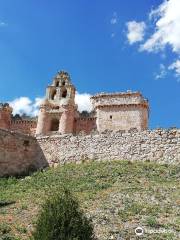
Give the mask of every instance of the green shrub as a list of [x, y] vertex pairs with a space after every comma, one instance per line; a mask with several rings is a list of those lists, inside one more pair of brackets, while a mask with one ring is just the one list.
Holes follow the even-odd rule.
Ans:
[[78, 203], [71, 195], [68, 190], [64, 190], [54, 194], [48, 199], [46, 201], [42, 207], [39, 217], [37, 221], [36, 229], [33, 234], [34, 240], [91, 240], [95, 239], [94, 237], [93, 228], [91, 220], [86, 217], [80, 209]]

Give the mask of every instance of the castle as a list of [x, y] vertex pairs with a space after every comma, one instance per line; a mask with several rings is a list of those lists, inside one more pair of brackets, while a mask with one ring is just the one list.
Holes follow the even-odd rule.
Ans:
[[131, 161], [152, 161], [169, 164], [179, 164], [180, 156], [180, 130], [175, 128], [169, 129], [160, 129], [148, 130], [149, 105], [148, 102], [139, 92], [133, 92], [129, 91], [121, 93], [102, 93], [91, 97], [91, 100], [93, 108], [92, 112], [79, 112], [78, 107], [75, 102], [75, 94], [76, 90], [72, 83], [68, 72], [60, 71], [55, 77], [51, 85], [46, 88], [46, 96], [40, 106], [38, 117], [34, 118], [12, 115], [13, 109], [6, 103], [0, 105], [0, 177], [7, 176], [25, 175], [37, 170], [50, 166], [56, 167], [59, 164], [74, 163], [78, 163], [86, 161], [126, 160]]
[[78, 107], [75, 103], [75, 94], [76, 90], [71, 81], [69, 74], [61, 70], [54, 78], [52, 84], [47, 87], [46, 92], [46, 96], [40, 106], [38, 118], [33, 118], [13, 117], [12, 113], [13, 109], [7, 103], [3, 104], [0, 104], [0, 128], [31, 135], [33, 136], [59, 134], [78, 134], [82, 132], [89, 134], [93, 131], [103, 132], [108, 130], [115, 131], [124, 130], [122, 131], [127, 131], [131, 129], [135, 129], [139, 131], [146, 130], [148, 127], [148, 120], [149, 106], [148, 101], [144, 98], [140, 92], [133, 92], [129, 91], [121, 93], [101, 93], [91, 97], [93, 109], [91, 113], [84, 112], [80, 113]]

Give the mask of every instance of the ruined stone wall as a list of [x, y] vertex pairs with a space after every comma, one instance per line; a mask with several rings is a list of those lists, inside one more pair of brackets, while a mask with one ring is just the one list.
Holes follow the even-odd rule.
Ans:
[[16, 121], [11, 121], [10, 128], [10, 130], [22, 133], [27, 134], [34, 136], [36, 131], [37, 123], [36, 121], [26, 120], [14, 120]]
[[32, 171], [37, 169], [42, 168], [48, 165], [44, 156], [44, 155], [35, 138], [30, 136], [25, 135], [18, 133], [12, 132], [5, 130], [0, 129], [0, 177], [5, 176], [9, 176], [27, 174]]
[[96, 118], [89, 118], [83, 117], [85, 118], [79, 118], [75, 121], [74, 126], [74, 133], [78, 134], [78, 133], [83, 131], [84, 132], [87, 134], [91, 134], [90, 133], [92, 130], [97, 128], [96, 123]]
[[63, 135], [42, 137], [38, 137], [37, 140], [49, 164], [52, 165], [59, 163], [78, 162], [92, 160], [102, 161], [103, 160], [119, 160], [156, 161], [162, 163], [167, 163], [178, 164], [180, 161], [180, 130], [173, 129], [171, 130], [158, 130], [138, 132], [132, 132], [124, 133], [120, 132], [112, 133], [108, 132], [103, 134], [79, 136], [67, 135]]

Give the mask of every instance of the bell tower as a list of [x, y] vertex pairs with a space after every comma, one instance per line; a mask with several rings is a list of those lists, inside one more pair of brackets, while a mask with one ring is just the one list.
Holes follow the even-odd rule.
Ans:
[[62, 134], [72, 133], [74, 128], [74, 124], [75, 114], [77, 110], [77, 107], [74, 100], [75, 98], [75, 88], [71, 82], [70, 77], [68, 73], [64, 71], [59, 71], [53, 80], [53, 83], [47, 87], [46, 92], [46, 97], [42, 103], [40, 107], [40, 111], [39, 113], [36, 134], [40, 134], [47, 135], [53, 132], [58, 132]]

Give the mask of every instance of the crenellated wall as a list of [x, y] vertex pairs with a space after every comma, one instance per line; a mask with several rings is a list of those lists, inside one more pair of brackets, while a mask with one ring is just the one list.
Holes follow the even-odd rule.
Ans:
[[74, 133], [79, 134], [77, 133], [84, 132], [87, 134], [89, 134], [93, 131], [92, 130], [97, 128], [96, 123], [96, 118], [94, 117], [87, 117], [89, 118], [85, 117], [84, 118], [82, 117], [81, 117], [77, 119], [74, 124]]
[[36, 131], [37, 123], [37, 121], [31, 120], [13, 120], [15, 121], [11, 121], [10, 128], [10, 130], [18, 132], [25, 134], [28, 134], [34, 136]]
[[173, 129], [171, 130], [158, 130], [138, 132], [125, 132], [121, 131], [117, 132], [108, 132], [100, 134], [84, 135], [85, 136], [79, 135], [75, 136], [71, 135], [56, 135], [52, 136], [38, 137], [37, 140], [47, 160], [50, 165], [61, 163], [77, 162], [93, 160], [100, 161], [109, 160], [154, 161], [162, 163], [175, 164], [180, 163], [180, 129]]
[[91, 96], [92, 110], [91, 112], [84, 111], [80, 112], [78, 110], [78, 106], [75, 102], [76, 89], [71, 80], [69, 73], [64, 71], [58, 71], [51, 84], [47, 86], [45, 98], [41, 102], [37, 118], [29, 117], [25, 115], [21, 116], [17, 114], [13, 117], [13, 108], [7, 103], [0, 103], [0, 128], [14, 131], [34, 136], [37, 135], [43, 136], [50, 135], [57, 133], [62, 134], [77, 134], [81, 132], [88, 134], [92, 131], [96, 130], [100, 133], [106, 130], [115, 131], [123, 130], [127, 131], [133, 128], [135, 128], [141, 131], [148, 129], [149, 109], [149, 101], [139, 92], [133, 92], [129, 90], [127, 92], [101, 93]]
[[48, 165], [44, 155], [35, 138], [33, 137], [1, 129], [0, 130], [0, 177], [5, 176], [10, 176], [27, 174], [38, 169], [43, 168]]

